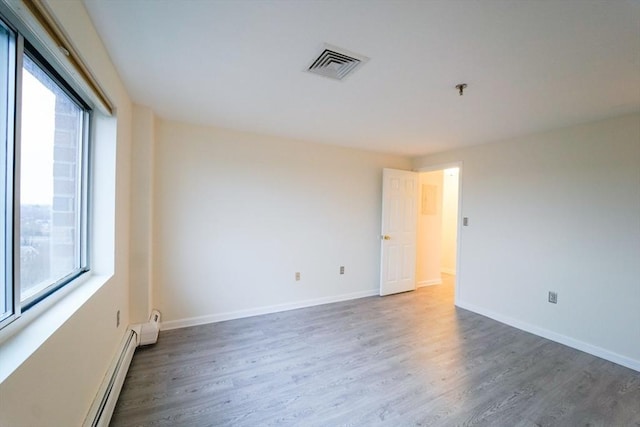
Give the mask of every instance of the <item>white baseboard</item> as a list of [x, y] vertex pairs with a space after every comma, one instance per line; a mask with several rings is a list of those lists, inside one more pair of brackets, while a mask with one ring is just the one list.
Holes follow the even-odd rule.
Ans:
[[442, 284], [442, 280], [440, 279], [431, 279], [433, 280], [429, 280], [421, 281], [417, 282], [416, 287], [419, 288], [429, 286], [438, 285]]
[[634, 370], [640, 372], [640, 360], [636, 360], [616, 353], [552, 331], [503, 315], [499, 313], [476, 306], [459, 300], [456, 304], [459, 307], [490, 318], [513, 327], [576, 349]]
[[456, 269], [444, 268], [442, 268], [441, 271], [441, 273], [452, 275], [456, 275]]
[[378, 290], [363, 291], [327, 297], [262, 307], [208, 315], [181, 319], [165, 321], [161, 323], [161, 330], [168, 330], [217, 322], [274, 313], [296, 309], [362, 298], [378, 295]]
[[110, 421], [122, 387], [134, 354], [135, 349], [139, 343], [139, 338], [138, 334], [135, 330], [128, 328], [119, 345], [118, 350], [100, 386], [83, 424], [83, 427], [107, 427]]

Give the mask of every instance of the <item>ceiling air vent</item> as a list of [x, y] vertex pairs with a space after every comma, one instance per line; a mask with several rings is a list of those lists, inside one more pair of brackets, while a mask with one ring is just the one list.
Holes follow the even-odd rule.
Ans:
[[339, 80], [342, 80], [361, 65], [368, 61], [369, 58], [346, 51], [346, 50], [327, 45], [326, 44], [321, 54], [312, 62], [306, 71]]

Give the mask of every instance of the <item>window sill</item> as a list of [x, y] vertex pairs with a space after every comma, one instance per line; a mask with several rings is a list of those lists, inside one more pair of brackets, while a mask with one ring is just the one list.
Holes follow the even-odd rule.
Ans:
[[25, 361], [50, 337], [87, 301], [110, 279], [111, 275], [92, 275], [88, 273], [67, 286], [48, 298], [47, 303], [43, 302], [32, 308], [0, 331], [0, 383], [4, 382]]

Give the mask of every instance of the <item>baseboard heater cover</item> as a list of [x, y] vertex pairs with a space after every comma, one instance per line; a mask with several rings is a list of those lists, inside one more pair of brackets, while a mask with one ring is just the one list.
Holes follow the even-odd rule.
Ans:
[[152, 310], [149, 322], [137, 325], [134, 325], [134, 329], [139, 331], [140, 340], [139, 345], [143, 346], [145, 345], [154, 344], [157, 342], [160, 326], [161, 316], [159, 310]]
[[108, 427], [110, 421], [130, 364], [134, 354], [135, 350], [138, 345], [138, 333], [131, 329], [124, 336], [119, 357], [115, 358], [110, 367], [83, 424], [83, 427]]
[[157, 342], [160, 327], [161, 315], [158, 310], [152, 310], [149, 322], [130, 326], [120, 345], [121, 350], [119, 356], [115, 358], [106, 375], [83, 424], [83, 427], [108, 427], [136, 348], [139, 346], [153, 344]]

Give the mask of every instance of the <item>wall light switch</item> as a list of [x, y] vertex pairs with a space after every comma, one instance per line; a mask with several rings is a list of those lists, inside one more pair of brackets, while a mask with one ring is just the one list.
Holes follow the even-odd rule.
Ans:
[[463, 220], [463, 226], [468, 226], [468, 217], [464, 217]]

